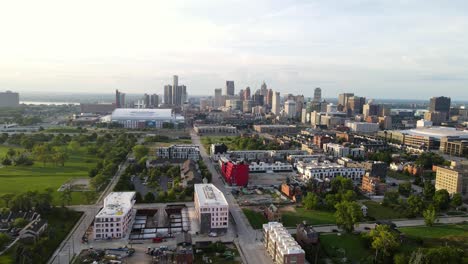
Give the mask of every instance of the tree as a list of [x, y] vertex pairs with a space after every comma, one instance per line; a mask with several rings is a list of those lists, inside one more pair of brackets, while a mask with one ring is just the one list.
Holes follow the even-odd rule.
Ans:
[[87, 203], [87, 204], [91, 204], [97, 197], [97, 193], [94, 191], [85, 191], [84, 193], [83, 191], [85, 198], [85, 199]]
[[56, 164], [61, 164], [62, 168], [64, 166], [66, 161], [68, 160], [69, 156], [65, 148], [57, 147], [56, 146], [53, 150], [52, 159]]
[[390, 256], [395, 249], [399, 247], [398, 236], [395, 232], [392, 231], [388, 225], [377, 225], [376, 228], [370, 231], [369, 235], [371, 238], [371, 244], [372, 248], [376, 250], [375, 258], [376, 262], [380, 251], [383, 256]]
[[436, 211], [433, 205], [430, 205], [423, 213], [423, 215], [426, 226], [430, 227], [433, 226], [434, 223], [436, 219]]
[[146, 147], [142, 145], [137, 145], [132, 148], [136, 161], [141, 159], [149, 153], [149, 149]]
[[11, 200], [15, 197], [15, 194], [8, 193], [3, 195], [2, 194], [1, 198], [4, 202], [5, 203], [5, 207], [9, 207], [9, 204]]
[[435, 186], [431, 183], [432, 182], [428, 180], [424, 182], [424, 184], [423, 195], [426, 201], [430, 201], [432, 200], [435, 193]]
[[72, 192], [70, 187], [66, 187], [62, 192], [60, 197], [62, 202], [62, 206], [69, 205], [71, 205], [70, 204], [72, 200]]
[[344, 201], [335, 205], [336, 210], [335, 214], [336, 222], [337, 226], [344, 229], [347, 232], [352, 232], [354, 229], [354, 225], [358, 223], [363, 217], [362, 212], [359, 205], [355, 202]]
[[398, 192], [402, 195], [408, 197], [411, 193], [412, 187], [411, 182], [407, 181], [409, 182], [400, 183], [398, 188]]
[[2, 248], [7, 245], [7, 244], [10, 240], [10, 237], [4, 233], [0, 233], [0, 248]]
[[16, 155], [16, 151], [12, 148], [9, 148], [7, 152], [7, 156], [11, 158], [15, 156]]
[[74, 152], [78, 151], [80, 147], [80, 143], [78, 141], [74, 140], [73, 140], [69, 142], [68, 145], [68, 149], [73, 152]]
[[443, 247], [427, 248], [419, 248], [411, 254], [410, 261], [407, 263], [412, 264], [437, 264], [442, 263], [459, 264], [463, 263], [463, 256], [464, 254], [462, 249], [455, 248], [448, 246], [441, 246]]
[[315, 209], [317, 206], [319, 201], [319, 197], [314, 193], [310, 192], [308, 192], [303, 202], [305, 208], [309, 210]]
[[28, 221], [23, 218], [19, 217], [21, 218], [16, 218], [13, 223], [13, 226], [17, 228], [21, 228], [25, 227], [28, 223]]
[[51, 160], [52, 153], [51, 149], [48, 145], [44, 144], [42, 144], [34, 146], [33, 151], [34, 156], [37, 161], [43, 162], [44, 167], [47, 163], [47, 162]]
[[343, 176], [339, 176], [331, 180], [331, 192], [334, 193], [341, 193], [346, 191], [347, 190], [353, 190], [353, 183], [351, 179], [342, 177]]
[[136, 192], [136, 194], [135, 199], [136, 203], [142, 203], [143, 201], [143, 200], [142, 196], [140, 192]]
[[448, 209], [448, 208], [450, 204], [450, 196], [447, 190], [443, 189], [436, 191], [433, 198], [433, 202], [436, 209], [437, 210], [443, 210]]
[[154, 203], [155, 201], [155, 197], [153, 193], [152, 192], [148, 192], [144, 197], [144, 201], [147, 203]]
[[413, 217], [420, 215], [421, 215], [424, 209], [425, 205], [423, 200], [420, 196], [416, 195], [410, 195], [407, 201], [408, 207], [409, 215]]
[[456, 208], [462, 205], [463, 201], [462, 200], [462, 195], [460, 193], [457, 193], [453, 194], [450, 204], [452, 207]]
[[388, 191], [384, 193], [383, 205], [386, 206], [394, 205], [398, 204], [399, 194], [398, 192], [392, 191]]

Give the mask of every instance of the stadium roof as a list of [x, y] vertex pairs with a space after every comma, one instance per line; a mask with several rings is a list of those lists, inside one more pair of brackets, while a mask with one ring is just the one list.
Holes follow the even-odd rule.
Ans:
[[163, 120], [172, 119], [173, 117], [172, 113], [172, 109], [144, 109], [124, 108], [118, 108], [113, 111], [112, 116], [112, 120]]
[[454, 137], [462, 139], [468, 139], [468, 130], [456, 130], [455, 128], [438, 126], [435, 126], [431, 127], [424, 127], [406, 130], [402, 130], [401, 133], [413, 135], [418, 136], [426, 136], [435, 138], [439, 139], [443, 137]]

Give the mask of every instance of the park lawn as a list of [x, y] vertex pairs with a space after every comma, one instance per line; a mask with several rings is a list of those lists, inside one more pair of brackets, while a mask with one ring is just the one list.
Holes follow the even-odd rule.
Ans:
[[358, 262], [372, 255], [372, 253], [365, 243], [364, 239], [359, 235], [343, 233], [339, 236], [336, 234], [321, 234], [320, 239], [321, 247], [330, 258], [341, 258], [345, 256], [353, 262]]
[[244, 215], [246, 216], [251, 226], [255, 229], [261, 229], [263, 224], [267, 223], [268, 221], [263, 214], [252, 210], [251, 209], [243, 208]]
[[464, 249], [468, 254], [468, 224], [452, 224], [448, 225], [437, 225], [430, 227], [421, 226], [419, 227], [403, 227], [398, 229], [406, 235], [409, 239], [417, 241], [423, 240], [425, 247], [449, 245], [455, 246]]
[[377, 202], [373, 201], [364, 201], [363, 204], [367, 206], [368, 210], [367, 212], [368, 216], [375, 218], [376, 220], [387, 219], [393, 219], [404, 218], [404, 215], [403, 215], [399, 212], [398, 211], [388, 207], [386, 207]]
[[[84, 148], [74, 153], [69, 153], [70, 157], [63, 167], [59, 165], [47, 164], [45, 166], [41, 163], [36, 162], [31, 166], [10, 166], [0, 168], [0, 195], [8, 193], [19, 193], [29, 191], [43, 191], [48, 188], [53, 188], [54, 204], [60, 205], [60, 193], [56, 191], [64, 183], [73, 178], [87, 178], [89, 169], [95, 166], [98, 159], [97, 157], [87, 154]], [[72, 195], [72, 204], [81, 204], [86, 203], [83, 193], [74, 192]], [[9, 147], [5, 146], [0, 146], [0, 153], [7, 151]]]
[[295, 208], [295, 211], [282, 211], [282, 221], [284, 226], [291, 227], [296, 227], [296, 225], [301, 223], [306, 220], [308, 224], [314, 225], [329, 224], [333, 224], [337, 221], [335, 221], [334, 213], [329, 211], [311, 210], [307, 210], [303, 208]]
[[212, 144], [219, 143], [223, 143], [227, 145], [229, 150], [231, 147], [230, 145], [233, 139], [237, 137], [238, 136], [202, 136], [201, 138], [201, 142], [203, 145], [206, 151], [209, 152], [211, 143]]

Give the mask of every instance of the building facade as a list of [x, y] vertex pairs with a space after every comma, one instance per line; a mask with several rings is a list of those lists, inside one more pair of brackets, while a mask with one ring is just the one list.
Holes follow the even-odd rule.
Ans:
[[227, 183], [234, 186], [247, 186], [249, 178], [249, 164], [243, 161], [233, 161], [225, 157], [221, 157], [219, 161], [222, 175]]
[[317, 179], [319, 180], [332, 179], [336, 177], [341, 176], [360, 182], [365, 173], [365, 169], [361, 167], [348, 167], [334, 163], [328, 162], [329, 161], [320, 163], [314, 161], [310, 163], [305, 163], [299, 162], [297, 166], [297, 170], [302, 176], [306, 180]]
[[222, 192], [212, 184], [194, 184], [194, 200], [196, 216], [200, 225], [200, 233], [209, 233], [211, 232], [222, 233], [227, 232], [229, 219], [229, 206]]
[[94, 239], [110, 239], [114, 238], [118, 239], [125, 238], [127, 233], [131, 228], [130, 224], [133, 217], [133, 207], [135, 203], [136, 192], [111, 192], [104, 200], [104, 205], [100, 212], [95, 216], [94, 225]]
[[452, 162], [452, 166], [448, 167], [437, 166], [436, 171], [436, 178], [435, 187], [437, 191], [443, 189], [447, 190], [449, 194], [459, 193], [466, 198], [468, 194], [468, 169], [467, 165], [456, 164], [455, 162]]
[[194, 130], [197, 134], [201, 135], [206, 134], [237, 134], [238, 132], [237, 128], [233, 126], [194, 126]]
[[199, 146], [197, 145], [172, 145], [168, 147], [160, 147], [156, 149], [156, 155], [158, 158], [165, 159], [184, 159], [182, 160], [190, 159], [196, 161], [200, 160], [200, 153]]
[[254, 125], [253, 127], [256, 132], [260, 133], [279, 134], [283, 134], [296, 133], [298, 130], [296, 126], [292, 125]]
[[290, 234], [286, 228], [280, 223], [276, 222], [270, 222], [263, 225], [263, 242], [265, 247], [268, 254], [272, 259], [274, 264], [305, 264], [305, 252], [294, 239]]

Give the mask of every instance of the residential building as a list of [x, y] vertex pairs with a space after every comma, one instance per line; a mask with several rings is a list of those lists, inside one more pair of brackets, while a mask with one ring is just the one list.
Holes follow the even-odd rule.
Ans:
[[358, 148], [352, 148], [346, 147], [342, 145], [331, 143], [326, 143], [328, 144], [323, 144], [323, 149], [325, 153], [331, 155], [336, 158], [337, 157], [346, 157], [350, 156], [355, 157], [364, 157], [365, 153], [366, 152], [362, 149]]
[[289, 198], [295, 202], [299, 203], [302, 202], [302, 191], [300, 187], [300, 186], [292, 184], [284, 183], [282, 183], [281, 188], [281, 193], [282, 193]]
[[435, 187], [437, 191], [443, 189], [447, 190], [449, 194], [460, 193], [464, 198], [468, 198], [468, 165], [454, 162], [452, 162], [452, 166], [448, 167], [437, 166], [436, 171], [436, 176]]
[[161, 159], [181, 159], [185, 160], [190, 159], [197, 161], [200, 159], [200, 153], [199, 146], [197, 145], [192, 145], [189, 144], [185, 145], [172, 145], [168, 147], [160, 147], [156, 149], [156, 156]]
[[220, 163], [221, 173], [228, 184], [235, 186], [247, 186], [249, 178], [249, 166], [246, 162], [242, 161], [233, 161], [225, 157], [221, 157], [219, 161]]
[[320, 149], [322, 149], [324, 144], [331, 142], [331, 137], [327, 135], [323, 135], [317, 134], [313, 136], [313, 143], [314, 145], [319, 146]]
[[375, 177], [384, 178], [387, 176], [388, 168], [387, 163], [379, 161], [366, 161], [361, 163], [366, 171], [369, 172], [370, 176]]
[[348, 167], [327, 161], [321, 162], [312, 161], [311, 163], [307, 163], [299, 162], [297, 165], [297, 170], [302, 176], [306, 180], [317, 179], [319, 180], [332, 179], [338, 176], [342, 176], [346, 178], [349, 178], [355, 181], [361, 181], [361, 180], [365, 173], [365, 169], [360, 167]]
[[210, 149], [210, 154], [214, 155], [215, 154], [223, 154], [227, 152], [228, 151], [228, 147], [223, 143], [217, 143], [215, 144], [211, 144]]
[[127, 233], [131, 228], [130, 224], [133, 218], [133, 208], [135, 201], [136, 192], [112, 192], [104, 198], [104, 203], [103, 207], [95, 217], [94, 224], [94, 239], [107, 239], [116, 238], [118, 239], [125, 238]]
[[116, 108], [112, 113], [110, 117], [110, 121], [121, 124], [126, 128], [162, 128], [165, 123], [170, 123], [174, 125], [183, 124], [186, 122], [183, 116], [176, 114], [170, 109], [145, 109], [123, 108]]
[[345, 126], [349, 127], [352, 132], [363, 133], [374, 133], [378, 131], [379, 131], [379, 124], [377, 123], [357, 122], [347, 121], [346, 123], [345, 121]]
[[387, 187], [385, 183], [381, 182], [381, 178], [377, 177], [370, 176], [370, 173], [366, 173], [362, 178], [361, 189], [364, 193], [368, 193], [374, 195], [384, 195], [385, 192]]
[[238, 132], [237, 128], [233, 126], [225, 125], [227, 126], [218, 126], [200, 125], [196, 125], [195, 127], [194, 125], [194, 130], [197, 134], [201, 135], [210, 134], [237, 134]]
[[200, 226], [200, 233], [209, 233], [211, 232], [222, 233], [227, 231], [229, 219], [229, 206], [222, 192], [212, 184], [194, 184], [194, 200], [196, 216]]
[[270, 222], [263, 225], [263, 242], [267, 252], [270, 256], [275, 264], [305, 264], [305, 252], [294, 239], [290, 234], [286, 228], [280, 223], [276, 222]]
[[259, 162], [251, 162], [249, 165], [249, 172], [253, 173], [258, 172], [271, 173], [276, 172], [280, 172], [293, 171], [293, 166], [290, 164], [277, 161], [277, 162], [273, 163]]
[[298, 129], [295, 125], [254, 125], [253, 127], [255, 131], [259, 133], [278, 134], [284, 134], [297, 133]]
[[314, 229], [311, 225], [308, 225], [305, 221], [297, 225], [296, 232], [296, 239], [299, 244], [303, 247], [306, 247], [310, 245], [315, 245], [319, 243], [319, 233], [316, 231]]
[[288, 155], [287, 160], [289, 162], [292, 164], [295, 164], [299, 162], [300, 161], [307, 163], [312, 161], [315, 160], [322, 161], [325, 159], [325, 155], [323, 154], [306, 154], [304, 155]]
[[270, 222], [280, 222], [281, 220], [281, 214], [279, 210], [274, 204], [270, 204], [269, 206], [265, 208], [263, 213], [264, 213], [265, 218]]

